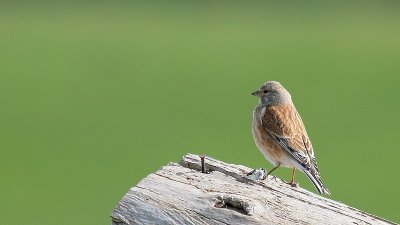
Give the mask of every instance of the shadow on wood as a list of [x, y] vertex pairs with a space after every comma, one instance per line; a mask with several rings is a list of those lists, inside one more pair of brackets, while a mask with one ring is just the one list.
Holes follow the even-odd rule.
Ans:
[[282, 224], [395, 224], [391, 222], [313, 193], [301, 188], [289, 186], [281, 180], [269, 177], [262, 181], [254, 181], [247, 178], [246, 174], [253, 169], [240, 165], [229, 164], [207, 157], [205, 158], [206, 168], [212, 171], [211, 173], [201, 173], [201, 164], [199, 155], [187, 154], [179, 164], [171, 163], [155, 173], [148, 176], [137, 185], [129, 190], [116, 207], [112, 213], [112, 225], [139, 224]]

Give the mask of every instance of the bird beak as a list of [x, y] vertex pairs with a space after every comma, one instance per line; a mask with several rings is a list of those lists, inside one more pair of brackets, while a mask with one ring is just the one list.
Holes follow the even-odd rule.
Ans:
[[253, 91], [255, 92], [251, 93], [251, 95], [256, 96], [260, 95], [259, 94], [259, 90], [256, 90], [258, 91]]

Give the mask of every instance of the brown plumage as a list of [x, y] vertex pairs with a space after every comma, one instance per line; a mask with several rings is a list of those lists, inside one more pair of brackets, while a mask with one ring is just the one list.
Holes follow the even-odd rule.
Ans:
[[311, 141], [308, 136], [301, 118], [292, 102], [289, 92], [280, 84], [274, 81], [270, 81], [262, 85], [253, 95], [260, 97], [260, 104], [255, 108], [253, 116], [253, 135], [257, 146], [264, 155], [275, 167], [269, 173], [279, 167], [286, 167], [293, 168], [292, 179], [290, 183], [294, 185], [294, 177], [296, 169], [303, 171], [309, 178], [320, 193], [331, 194], [321, 180]]

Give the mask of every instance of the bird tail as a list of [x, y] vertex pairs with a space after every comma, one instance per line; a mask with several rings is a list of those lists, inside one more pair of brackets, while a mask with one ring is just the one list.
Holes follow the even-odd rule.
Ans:
[[319, 172], [312, 168], [308, 170], [307, 169], [303, 169], [303, 171], [311, 181], [317, 190], [320, 194], [325, 194], [330, 195], [330, 191], [328, 189], [322, 181], [320, 177]]

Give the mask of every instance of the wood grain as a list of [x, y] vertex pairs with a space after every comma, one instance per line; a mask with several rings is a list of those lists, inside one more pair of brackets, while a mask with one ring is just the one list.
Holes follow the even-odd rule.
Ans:
[[212, 170], [209, 174], [201, 172], [200, 156], [189, 154], [184, 156], [180, 163], [171, 163], [145, 178], [124, 196], [112, 212], [112, 225], [137, 224], [245, 224], [369, 224], [395, 224], [389, 221], [313, 193], [298, 187], [291, 187], [279, 179], [268, 178], [262, 181], [254, 181], [246, 178], [246, 174], [253, 169], [240, 165], [229, 164], [206, 156], [206, 168]]

